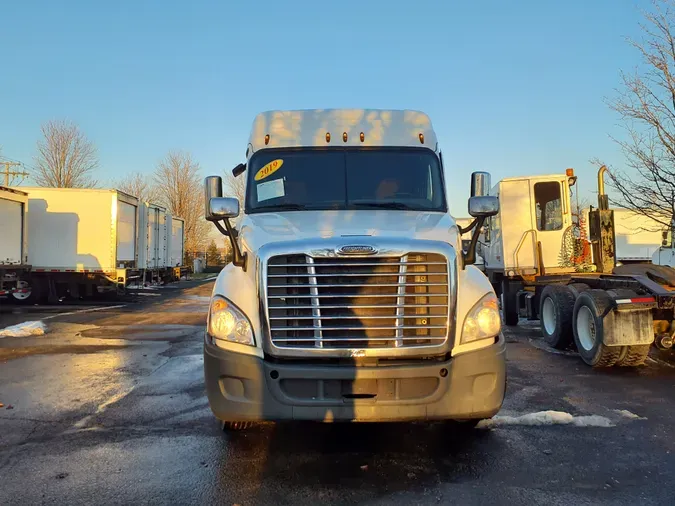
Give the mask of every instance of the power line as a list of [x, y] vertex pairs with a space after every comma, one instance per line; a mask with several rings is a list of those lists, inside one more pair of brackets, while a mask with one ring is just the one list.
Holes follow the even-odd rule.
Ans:
[[17, 176], [28, 177], [29, 175], [27, 172], [23, 171], [10, 170], [11, 167], [20, 167], [23, 165], [19, 162], [5, 161], [4, 162], [0, 162], [0, 164], [4, 164], [5, 168], [3, 172], [1, 172], [4, 176], [4, 186], [8, 187], [10, 183], [10, 175], [13, 178]]

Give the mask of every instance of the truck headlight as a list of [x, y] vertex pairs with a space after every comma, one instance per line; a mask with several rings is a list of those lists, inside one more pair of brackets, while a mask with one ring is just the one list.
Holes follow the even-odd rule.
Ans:
[[217, 340], [225, 340], [242, 344], [253, 345], [255, 344], [253, 332], [250, 322], [244, 313], [231, 303], [222, 297], [214, 296], [210, 304], [210, 308], [208, 318], [208, 334], [215, 340], [217, 345]]
[[464, 322], [461, 340], [464, 344], [482, 339], [495, 337], [499, 334], [501, 327], [501, 323], [497, 298], [493, 293], [489, 293], [479, 300], [479, 301], [469, 312]]

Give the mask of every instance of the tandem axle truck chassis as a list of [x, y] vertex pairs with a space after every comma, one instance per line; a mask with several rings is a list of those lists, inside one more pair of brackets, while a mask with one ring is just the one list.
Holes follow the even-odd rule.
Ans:
[[636, 366], [644, 363], [652, 343], [663, 349], [672, 348], [675, 332], [675, 279], [671, 278], [673, 271], [665, 267], [645, 265], [639, 268], [644, 272], [632, 274], [588, 274], [549, 276], [515, 279], [503, 279], [501, 288], [504, 319], [507, 325], [516, 325], [520, 317], [532, 320], [540, 320], [542, 336], [549, 345], [557, 349], [567, 349], [575, 345], [585, 363], [593, 367]]

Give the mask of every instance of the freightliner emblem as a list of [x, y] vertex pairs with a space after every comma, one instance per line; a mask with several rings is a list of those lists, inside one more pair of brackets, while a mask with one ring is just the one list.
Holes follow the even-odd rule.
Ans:
[[366, 245], [349, 245], [341, 247], [336, 251], [338, 255], [371, 255], [376, 254], [378, 250], [372, 246]]

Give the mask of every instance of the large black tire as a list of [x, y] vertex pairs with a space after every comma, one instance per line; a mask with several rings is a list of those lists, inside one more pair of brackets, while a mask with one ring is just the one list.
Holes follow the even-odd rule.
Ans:
[[634, 367], [643, 365], [647, 358], [652, 344], [644, 344], [642, 345], [638, 345], [626, 346], [622, 357], [617, 361], [616, 365], [623, 367]]
[[582, 293], [590, 289], [589, 285], [588, 285], [584, 283], [572, 283], [566, 286], [573, 292], [575, 299]]
[[566, 349], [570, 347], [573, 341], [572, 320], [575, 302], [575, 296], [571, 289], [564, 285], [549, 285], [544, 288], [541, 295], [539, 314], [542, 335], [547, 344], [557, 349]]
[[604, 336], [604, 317], [612, 310], [613, 302], [611, 298], [605, 291], [593, 289], [581, 293], [575, 302], [573, 316], [573, 335], [579, 354], [585, 363], [595, 368], [610, 367], [615, 365], [625, 352], [624, 347], [620, 346], [607, 347], [603, 344]]
[[517, 300], [517, 293], [520, 288], [520, 284], [511, 282], [507, 280], [502, 280], [502, 311], [505, 325], [510, 326], [517, 326], [519, 319]]

